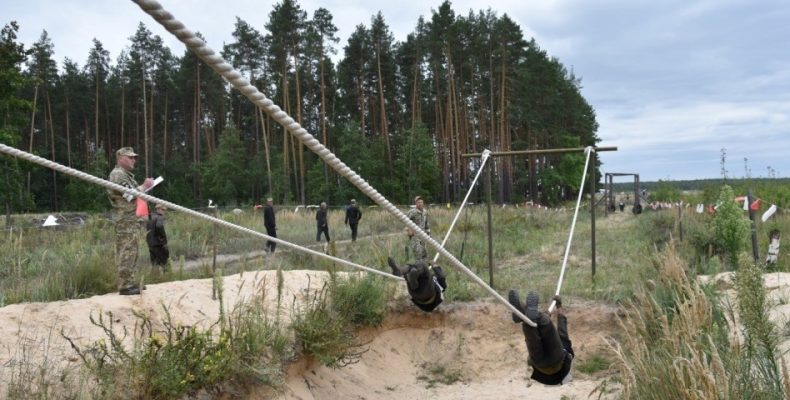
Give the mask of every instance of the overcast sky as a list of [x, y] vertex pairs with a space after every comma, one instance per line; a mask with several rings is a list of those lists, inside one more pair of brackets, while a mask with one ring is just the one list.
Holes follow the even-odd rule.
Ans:
[[[582, 93], [596, 111], [602, 146], [618, 146], [620, 151], [601, 153], [603, 172], [639, 173], [642, 180], [714, 178], [721, 177], [721, 148], [726, 148], [728, 177], [744, 177], [748, 172], [754, 177], [767, 177], [769, 166], [780, 176], [790, 176], [790, 3], [785, 0], [629, 0], [532, 0], [480, 1], [458, 0], [451, 2], [457, 15], [490, 8], [499, 15], [507, 14], [520, 25], [526, 38], [534, 37], [539, 45], [582, 79]], [[46, 29], [55, 46], [56, 59], [61, 62], [66, 56], [83, 66], [95, 36], [110, 52], [113, 63], [141, 20], [177, 54], [182, 54], [185, 47], [129, 0], [0, 0], [3, 25], [14, 19], [20, 24], [19, 39], [29, 48]], [[230, 41], [237, 15], [262, 32], [275, 0], [160, 0], [161, 4], [192, 31], [200, 31], [214, 50], [221, 50], [223, 44]], [[401, 41], [413, 30], [420, 15], [428, 19], [441, 1], [409, 2], [366, 0], [302, 0], [298, 2], [310, 17], [317, 7], [329, 9], [339, 30], [339, 53], [357, 24], [369, 25], [371, 16], [381, 11], [396, 40]]]

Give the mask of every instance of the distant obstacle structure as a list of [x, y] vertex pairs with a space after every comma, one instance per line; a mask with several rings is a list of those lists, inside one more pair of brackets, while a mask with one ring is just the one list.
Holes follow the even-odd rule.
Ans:
[[607, 196], [606, 205], [606, 215], [616, 210], [613, 183], [614, 177], [625, 176], [633, 176], [634, 182], [634, 204], [632, 210], [633, 214], [640, 214], [642, 210], [642, 201], [647, 201], [644, 198], [643, 193], [640, 189], [640, 181], [639, 174], [633, 173], [605, 173], [605, 196]]

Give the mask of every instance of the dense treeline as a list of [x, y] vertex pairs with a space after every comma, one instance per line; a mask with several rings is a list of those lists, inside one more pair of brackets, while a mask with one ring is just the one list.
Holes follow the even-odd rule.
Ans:
[[[580, 94], [580, 80], [531, 40], [526, 40], [519, 26], [506, 15], [499, 16], [492, 10], [456, 14], [446, 1], [428, 19], [420, 18], [404, 42], [396, 42], [381, 12], [357, 27], [340, 50], [331, 13], [321, 7], [310, 15], [294, 0], [283, 0], [272, 7], [266, 26], [254, 27], [238, 17], [233, 32], [233, 41], [222, 48], [222, 55], [306, 129], [388, 198], [402, 204], [418, 193], [437, 202], [461, 200], [477, 168], [477, 161], [461, 157], [470, 152], [588, 146], [597, 143], [595, 112]], [[350, 197], [362, 197], [358, 191], [214, 73], [189, 52], [175, 54], [141, 22], [129, 40], [131, 44], [113, 60], [97, 38], [83, 65], [67, 58], [59, 67], [54, 60], [55, 44], [45, 31], [29, 50], [16, 41], [17, 26], [12, 21], [3, 28], [0, 58], [2, 128], [0, 141], [104, 178], [114, 162], [114, 149], [132, 145], [141, 156], [136, 176], [165, 176], [165, 182], [155, 195], [193, 207], [210, 198], [225, 204], [248, 204], [272, 194], [278, 203], [346, 202]], [[102, 190], [63, 175], [3, 157], [4, 192], [0, 200], [14, 210], [102, 209], [108, 206]], [[494, 159], [494, 191], [497, 202], [510, 202], [533, 198], [552, 203], [576, 191], [584, 161], [582, 154]]]

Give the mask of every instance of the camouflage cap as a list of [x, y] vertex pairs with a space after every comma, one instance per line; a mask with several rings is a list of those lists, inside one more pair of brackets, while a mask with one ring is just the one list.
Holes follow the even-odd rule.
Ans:
[[134, 152], [134, 151], [132, 147], [122, 147], [116, 151], [116, 156], [123, 156], [136, 157], [139, 155]]

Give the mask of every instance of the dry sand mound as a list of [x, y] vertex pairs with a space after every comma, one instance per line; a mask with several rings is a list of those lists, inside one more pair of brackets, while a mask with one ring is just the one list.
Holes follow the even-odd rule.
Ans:
[[[289, 367], [285, 387], [277, 394], [265, 389], [253, 394], [252, 398], [317, 399], [403, 399], [426, 397], [438, 399], [501, 399], [525, 396], [548, 399], [585, 398], [601, 382], [593, 377], [582, 376], [576, 371], [573, 383], [562, 387], [548, 387], [529, 383], [526, 350], [519, 325], [513, 323], [505, 307], [493, 302], [443, 304], [435, 313], [424, 313], [410, 306], [392, 312], [380, 327], [367, 329], [360, 334], [368, 349], [358, 363], [339, 369], [329, 369], [308, 358], [302, 359]], [[53, 371], [76, 368], [78, 359], [60, 334], [61, 330], [84, 345], [104, 337], [102, 331], [90, 323], [89, 316], [112, 311], [116, 326], [133, 327], [135, 319], [132, 311], [141, 311], [151, 315], [155, 321], [162, 318], [164, 304], [168, 308], [175, 322], [186, 324], [209, 324], [217, 320], [219, 312], [218, 301], [212, 300], [211, 279], [203, 279], [149, 285], [143, 296], [121, 296], [111, 294], [84, 299], [47, 303], [31, 303], [8, 306], [0, 309], [0, 393], [4, 393], [8, 375], [22, 363], [36, 364], [47, 363]], [[613, 332], [615, 325], [614, 309], [605, 306], [590, 304], [571, 304], [568, 313], [570, 331], [579, 363], [603, 348], [603, 336]], [[275, 309], [276, 278], [273, 270], [226, 277], [224, 281], [226, 307], [231, 307], [239, 301], [265, 290], [271, 313]], [[284, 315], [291, 311], [291, 299], [303, 302], [308, 290], [318, 290], [327, 278], [327, 273], [316, 271], [290, 271], [284, 273]], [[405, 302], [405, 290], [397, 294], [401, 303]]]

